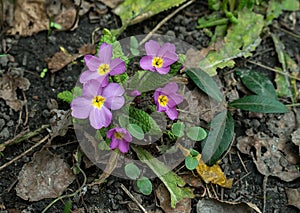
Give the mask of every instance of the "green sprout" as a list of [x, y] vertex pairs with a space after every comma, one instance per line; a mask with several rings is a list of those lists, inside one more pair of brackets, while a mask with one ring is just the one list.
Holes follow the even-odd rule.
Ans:
[[44, 68], [40, 74], [40, 77], [43, 78], [44, 78], [47, 72], [48, 72], [48, 68]]

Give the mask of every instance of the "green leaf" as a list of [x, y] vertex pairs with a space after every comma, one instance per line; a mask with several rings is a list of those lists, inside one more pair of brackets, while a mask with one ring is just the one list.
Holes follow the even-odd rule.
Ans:
[[[144, 20], [163, 11], [171, 8], [175, 6], [177, 6], [186, 1], [187, 0], [163, 0], [165, 1], [157, 0], [126, 0], [122, 3], [119, 6], [113, 10], [114, 13], [120, 16], [122, 23], [122, 30], [123, 30], [129, 25], [135, 24]], [[119, 33], [122, 31], [118, 31]]]
[[155, 120], [148, 114], [142, 110], [132, 107], [130, 107], [129, 110], [129, 121], [131, 124], [135, 124], [142, 128], [143, 132], [155, 135], [159, 135], [162, 133], [160, 128], [157, 124]]
[[283, 104], [277, 100], [271, 98], [267, 96], [251, 95], [253, 96], [246, 96], [240, 99], [234, 101], [229, 104], [229, 106], [240, 109], [254, 112], [269, 113], [284, 113], [289, 112], [289, 109]]
[[125, 169], [125, 172], [128, 177], [134, 180], [138, 179], [140, 175], [140, 170], [135, 164], [131, 163], [130, 163], [126, 165], [124, 169]]
[[234, 121], [231, 115], [230, 111], [225, 110], [213, 118], [210, 124], [211, 131], [210, 131], [206, 140], [205, 141], [201, 143], [202, 149], [202, 158], [206, 164], [210, 166], [215, 164], [228, 149], [233, 139], [234, 133]]
[[189, 127], [187, 131], [187, 136], [191, 139], [196, 141], [200, 141], [206, 138], [207, 134], [207, 133], [203, 128], [199, 127]]
[[223, 97], [216, 83], [213, 79], [212, 77], [211, 77], [205, 72], [199, 69], [188, 69], [190, 70], [186, 70], [186, 73], [197, 86], [204, 92], [208, 95], [216, 100], [216, 101], [221, 102], [223, 99]]
[[193, 157], [195, 157], [199, 155], [199, 152], [197, 150], [191, 149], [190, 150], [190, 155]]
[[283, 12], [284, 10], [289, 11], [295, 11], [299, 10], [299, 0], [281, 0], [283, 1], [275, 0], [270, 0], [268, 4], [267, 10], [267, 14], [266, 23], [268, 25], [272, 23], [273, 19], [275, 19], [279, 17]]
[[272, 83], [268, 78], [261, 74], [252, 70], [238, 69], [237, 72], [243, 83], [247, 88], [258, 95], [262, 95], [267, 96], [270, 98], [278, 99], [277, 98], [277, 97], [275, 89]]
[[141, 93], [151, 91], [156, 89], [160, 87], [165, 85], [165, 84], [169, 83], [172, 76], [168, 74], [164, 75], [147, 71], [137, 71], [128, 83], [128, 89], [134, 90], [138, 89]]
[[[228, 32], [224, 40], [223, 46], [219, 49], [214, 51], [209, 51], [206, 57], [199, 62], [199, 67], [211, 76], [217, 75], [217, 70], [218, 68], [222, 69], [226, 67], [234, 68], [235, 63], [233, 59], [243, 57], [248, 57], [252, 55], [252, 53], [260, 43], [261, 40], [260, 37], [264, 24], [264, 20], [262, 15], [253, 12], [246, 8], [242, 9], [244, 10], [238, 12], [238, 23], [231, 26], [228, 30]], [[211, 50], [211, 47], [208, 47], [208, 50]]]
[[74, 97], [72, 93], [73, 92], [68, 91], [64, 91], [62, 92], [61, 92], [57, 94], [57, 98], [58, 98], [68, 103], [71, 103]]
[[183, 137], [184, 135], [185, 124], [183, 122], [179, 122], [179, 121], [175, 123], [174, 123], [171, 128], [173, 134], [177, 137]]
[[129, 124], [127, 127], [127, 129], [130, 133], [131, 135], [139, 140], [140, 140], [144, 139], [144, 133], [142, 128], [136, 124]]
[[196, 157], [193, 157], [189, 155], [187, 156], [186, 156], [185, 160], [185, 164], [186, 168], [190, 170], [194, 170], [197, 166], [198, 165], [198, 161]]
[[130, 39], [130, 50], [133, 56], [138, 56], [140, 53], [138, 49], [139, 45], [138, 41], [135, 36], [131, 36]]
[[153, 189], [151, 181], [146, 177], [141, 177], [141, 178], [137, 180], [137, 186], [140, 192], [144, 194], [145, 195], [150, 195], [152, 191], [152, 187]]
[[136, 153], [138, 157], [142, 162], [146, 163], [157, 176], [164, 184], [170, 193], [171, 201], [171, 207], [174, 208], [179, 201], [185, 198], [193, 198], [194, 196], [191, 190], [188, 188], [182, 187], [186, 184], [184, 180], [179, 176], [173, 172], [164, 164], [152, 156], [149, 152], [142, 148], [133, 145], [132, 148]]
[[71, 211], [72, 205], [72, 201], [70, 200], [68, 200], [65, 204], [63, 211], [63, 213], [70, 213]]

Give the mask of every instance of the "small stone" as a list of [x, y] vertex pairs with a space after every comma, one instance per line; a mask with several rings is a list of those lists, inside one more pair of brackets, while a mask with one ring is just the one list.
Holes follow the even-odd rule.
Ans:
[[42, 113], [43, 117], [48, 118], [50, 116], [50, 112], [46, 109], [45, 110], [44, 109]]
[[8, 121], [6, 125], [9, 127], [13, 126], [14, 125], [14, 121], [13, 120], [9, 120], [11, 121]]
[[4, 140], [8, 139], [10, 135], [9, 131], [7, 127], [5, 127], [0, 133], [0, 138]]
[[91, 194], [98, 194], [99, 192], [99, 187], [96, 185], [95, 185], [92, 187]]
[[166, 33], [167, 36], [174, 37], [175, 39], [176, 36], [174, 31], [170, 30], [169, 29]]
[[5, 125], [5, 120], [4, 119], [0, 119], [0, 130], [2, 130]]

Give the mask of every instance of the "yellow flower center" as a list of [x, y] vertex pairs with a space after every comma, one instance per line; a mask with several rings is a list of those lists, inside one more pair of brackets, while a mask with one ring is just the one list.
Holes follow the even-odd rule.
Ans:
[[160, 57], [154, 57], [152, 60], [152, 66], [156, 67], [157, 68], [161, 68], [162, 67], [164, 62], [162, 58]]
[[100, 75], [104, 75], [110, 72], [110, 68], [108, 64], [102, 63], [104, 64], [101, 64], [98, 68], [98, 72]]
[[120, 132], [115, 132], [114, 135], [115, 138], [119, 139], [123, 139], [124, 133]]
[[92, 100], [92, 105], [100, 110], [102, 107], [106, 99], [106, 98], [103, 97], [99, 95], [97, 96], [95, 96]]
[[161, 106], [165, 107], [168, 103], [168, 97], [164, 95], [160, 95], [158, 98], [158, 101]]

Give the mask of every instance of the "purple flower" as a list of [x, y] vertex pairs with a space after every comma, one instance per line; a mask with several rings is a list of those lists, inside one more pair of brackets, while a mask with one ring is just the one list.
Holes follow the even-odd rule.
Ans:
[[135, 97], [142, 95], [140, 94], [142, 93], [138, 90], [133, 90], [130, 94], [130, 96]]
[[100, 129], [100, 128], [109, 126], [111, 122], [112, 118], [112, 114], [109, 109], [113, 110], [117, 110], [121, 108], [124, 104], [125, 100], [123, 96], [124, 90], [119, 84], [115, 83], [109, 83], [105, 88], [101, 87], [100, 82], [96, 80], [91, 80], [83, 85], [82, 96], [74, 98], [72, 102], [71, 101], [72, 116], [79, 119], [84, 119], [89, 118], [91, 126], [96, 129]]
[[85, 63], [88, 69], [88, 70], [82, 73], [80, 77], [80, 81], [81, 83], [85, 83], [92, 79], [95, 79], [100, 82], [103, 87], [107, 85], [109, 81], [108, 75], [112, 76], [124, 73], [126, 69], [125, 62], [122, 60], [118, 58], [112, 59], [112, 45], [107, 44], [103, 43], [100, 48], [98, 52], [98, 57], [91, 55], [86, 55], [84, 58]]
[[155, 41], [151, 40], [145, 44], [145, 48], [147, 55], [141, 58], [140, 62], [140, 66], [145, 70], [156, 71], [161, 74], [167, 74], [170, 70], [170, 65], [174, 63], [178, 60], [178, 57], [176, 53], [175, 54], [176, 49], [175, 45], [170, 43], [165, 43], [161, 48], [160, 45]]
[[123, 153], [124, 153], [128, 152], [129, 148], [129, 144], [132, 140], [132, 136], [130, 134], [127, 130], [123, 128], [119, 128], [115, 127], [115, 128], [109, 130], [106, 135], [107, 137], [112, 139], [110, 144], [110, 148], [113, 149], [117, 148]]
[[180, 104], [183, 100], [183, 97], [179, 94], [175, 93], [178, 91], [178, 85], [174, 82], [170, 82], [163, 88], [159, 88], [155, 90], [154, 95], [154, 99], [157, 106], [157, 111], [160, 112], [165, 112], [170, 119], [174, 120], [178, 118], [178, 113], [176, 109], [176, 105]]

